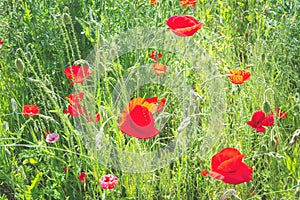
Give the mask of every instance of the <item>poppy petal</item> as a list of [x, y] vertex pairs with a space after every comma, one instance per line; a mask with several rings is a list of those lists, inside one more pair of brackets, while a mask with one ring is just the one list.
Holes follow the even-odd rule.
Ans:
[[157, 76], [159, 76], [167, 72], [167, 66], [166, 66], [162, 64], [153, 64], [152, 67], [155, 72]]
[[216, 171], [221, 163], [225, 161], [234, 157], [239, 156], [241, 155], [239, 151], [237, 149], [233, 148], [224, 148], [224, 149], [219, 152], [220, 153], [215, 154], [212, 158], [212, 163], [211, 167], [213, 171]]
[[272, 114], [268, 114], [270, 115], [266, 115], [268, 116], [262, 121], [262, 125], [265, 126], [273, 126], [274, 122], [274, 115]]
[[203, 23], [199, 23], [194, 17], [190, 16], [183, 15], [179, 15], [177, 16], [173, 16], [168, 19], [167, 19], [166, 23], [173, 33], [179, 36], [184, 36], [182, 37], [190, 36], [194, 35], [197, 31], [201, 29], [203, 25]]
[[133, 121], [136, 125], [144, 127], [145, 126], [149, 125], [151, 123], [150, 114], [150, 113], [147, 108], [139, 105], [137, 105], [130, 113], [130, 115]]
[[146, 139], [151, 138], [159, 134], [161, 132], [155, 128], [154, 124], [153, 114], [148, 114], [150, 115], [151, 123], [147, 126], [142, 127], [133, 122], [131, 117], [127, 114], [122, 124], [121, 125], [121, 122], [119, 126], [122, 132], [130, 136], [141, 139]]

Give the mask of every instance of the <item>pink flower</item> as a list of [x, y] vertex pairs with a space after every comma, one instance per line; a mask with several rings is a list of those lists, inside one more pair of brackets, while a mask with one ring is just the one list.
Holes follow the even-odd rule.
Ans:
[[59, 134], [57, 133], [49, 133], [51, 134], [47, 134], [45, 141], [49, 143], [53, 143], [57, 141], [59, 138]]
[[100, 185], [103, 189], [112, 189], [114, 188], [116, 184], [119, 180], [118, 178], [111, 174], [106, 175], [102, 176], [100, 180], [99, 179]]

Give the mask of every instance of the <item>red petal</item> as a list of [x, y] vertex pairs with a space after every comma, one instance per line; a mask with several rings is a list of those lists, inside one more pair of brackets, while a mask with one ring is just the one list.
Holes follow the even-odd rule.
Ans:
[[136, 125], [144, 127], [145, 126], [149, 125], [151, 121], [150, 117], [150, 113], [146, 107], [141, 106], [137, 105], [130, 113], [130, 115], [133, 121]]
[[160, 105], [158, 105], [157, 110], [157, 112], [160, 112], [164, 107], [166, 102], [166, 98], [164, 98], [160, 101]]
[[255, 111], [251, 119], [251, 123], [253, 124], [253, 127], [261, 127], [264, 120], [265, 120], [266, 116], [267, 115], [263, 112], [265, 111], [259, 110], [257, 111]]
[[35, 105], [24, 105], [23, 110], [23, 112], [24, 116], [29, 117], [33, 116], [38, 115], [40, 110], [39, 107], [38, 107]]
[[71, 105], [73, 105], [80, 104], [84, 96], [84, 93], [82, 92], [77, 92], [79, 93], [74, 93], [67, 96], [67, 99]]
[[166, 66], [162, 64], [153, 64], [152, 68], [153, 68], [157, 76], [159, 76], [167, 72], [167, 66]]
[[191, 36], [197, 32], [203, 25], [203, 23], [199, 23], [196, 19], [190, 16], [184, 16], [180, 15], [178, 16], [173, 16], [169, 18], [166, 22], [167, 25], [176, 35], [181, 36]]
[[158, 101], [158, 97], [154, 97], [150, 98], [146, 98], [145, 101], [149, 103], [154, 103], [155, 105]]
[[150, 58], [156, 62], [158, 62], [158, 60], [156, 58], [156, 54], [153, 50], [150, 55]]
[[211, 167], [213, 171], [217, 171], [219, 166], [223, 162], [232, 158], [237, 157], [235, 156], [240, 156], [241, 154], [237, 149], [233, 148], [224, 148], [224, 149], [219, 152], [220, 153], [215, 154], [212, 158], [212, 162]]
[[203, 170], [202, 172], [201, 170], [201, 175], [204, 176], [208, 176], [208, 174], [207, 170]]
[[217, 168], [218, 172], [227, 173], [233, 172], [237, 171], [240, 166], [242, 162], [242, 160], [245, 156], [245, 154], [241, 154], [243, 155], [239, 155], [227, 160], [226, 160], [220, 164]]
[[269, 114], [262, 122], [262, 125], [265, 126], [273, 126], [274, 122], [274, 118], [273, 114]]
[[288, 115], [287, 113], [281, 112], [280, 108], [275, 108], [274, 111], [275, 109], [276, 116], [277, 118], [282, 119], [286, 118]]
[[253, 171], [252, 167], [249, 166], [243, 163], [241, 163], [238, 170], [236, 172], [232, 173], [222, 173], [223, 177], [222, 181], [229, 184], [233, 184], [235, 185], [250, 181], [251, 179], [252, 181], [252, 171]]
[[120, 118], [119, 126], [122, 132], [130, 136], [141, 139], [146, 139], [151, 138], [155, 136], [161, 132], [155, 128], [157, 127], [154, 126], [154, 121], [152, 113], [149, 113], [150, 119], [151, 121], [148, 126], [144, 126], [144, 127], [139, 126], [135, 123], [133, 121], [129, 114], [123, 113]]

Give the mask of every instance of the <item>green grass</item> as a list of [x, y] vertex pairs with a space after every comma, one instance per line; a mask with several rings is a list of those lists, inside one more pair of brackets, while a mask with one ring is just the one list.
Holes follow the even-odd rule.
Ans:
[[[299, 141], [289, 146], [293, 135], [300, 127], [300, 62], [299, 1], [205, 1], [199, 1], [195, 10], [180, 6], [179, 1], [158, 1], [158, 6], [153, 6], [147, 1], [138, 0], [134, 1], [60, 1], [4, 1], [0, 5], [0, 39], [5, 41], [0, 51], [0, 199], [221, 199], [228, 195], [228, 199], [298, 199], [300, 195], [300, 172]], [[62, 112], [68, 105], [65, 97], [73, 91], [63, 73], [65, 68], [76, 63], [85, 63], [92, 50], [114, 37], [138, 27], [169, 29], [165, 26], [165, 20], [171, 16], [181, 14], [192, 15], [200, 21], [204, 21], [204, 27], [190, 39], [206, 52], [212, 64], [210, 70], [199, 68], [185, 56], [168, 51], [162, 50], [163, 56], [162, 60], [169, 68], [168, 76], [156, 79], [172, 83], [174, 77], [181, 76], [201, 98], [197, 98], [191, 103], [201, 115], [191, 119], [192, 134], [185, 137], [190, 140], [188, 148], [171, 163], [167, 163], [164, 167], [148, 166], [153, 171], [142, 173], [132, 173], [123, 171], [110, 162], [111, 153], [117, 149], [129, 152], [154, 152], [176, 140], [177, 133], [176, 129], [187, 112], [186, 107], [190, 102], [177, 95], [179, 90], [172, 90], [159, 84], [147, 84], [143, 87], [137, 87], [132, 79], [130, 84], [137, 88], [133, 90], [133, 96], [166, 96], [168, 100], [164, 111], [171, 114], [168, 122], [157, 137], [144, 141], [131, 138], [122, 134], [118, 128], [117, 119], [122, 107], [115, 107], [116, 101], [113, 95], [119, 81], [122, 84], [128, 74], [137, 67], [154, 63], [147, 57], [154, 48], [138, 49], [121, 55], [108, 66], [110, 70], [101, 75], [95, 87], [86, 90], [94, 92], [96, 109], [101, 113], [101, 119], [96, 128], [103, 127], [103, 142], [112, 142], [105, 147], [106, 153], [97, 156], [85, 145], [92, 135], [83, 135], [77, 130], [76, 121]], [[246, 155], [244, 162], [253, 167], [253, 181], [235, 186], [229, 185], [212, 178], [204, 177], [199, 173], [204, 169], [210, 169], [211, 156], [226, 147], [235, 147]], [[266, 133], [257, 133], [246, 124], [250, 119], [254, 111], [261, 109], [265, 96], [270, 101], [272, 108], [279, 107], [289, 115], [286, 119], [276, 120], [274, 126], [268, 127]], [[251, 72], [251, 79], [242, 85], [232, 85], [224, 75], [231, 69], [245, 69]], [[101, 188], [98, 181], [101, 176], [109, 173], [115, 174], [120, 180], [114, 190], [106, 191]], [[22, 107], [27, 104], [37, 104], [41, 110], [40, 116], [27, 118], [22, 115]], [[61, 134], [58, 142], [51, 144], [45, 142], [43, 136], [45, 129]], [[125, 152], [119, 162], [143, 163]], [[82, 183], [77, 178], [82, 170], [88, 174], [86, 182]], [[204, 53], [191, 51], [184, 54], [195, 57]], [[225, 84], [221, 91], [214, 84]], [[279, 145], [275, 147], [274, 137], [278, 137]], [[208, 76], [217, 68], [217, 76]], [[214, 95], [213, 90], [221, 92], [221, 96]], [[199, 60], [198, 64], [207, 64], [206, 61]], [[72, 165], [66, 173], [62, 169]], [[100, 57], [102, 63], [108, 57]], [[207, 133], [211, 134], [211, 138], [206, 137]], [[257, 194], [250, 194], [252, 189]], [[222, 127], [216, 126], [222, 122]]]

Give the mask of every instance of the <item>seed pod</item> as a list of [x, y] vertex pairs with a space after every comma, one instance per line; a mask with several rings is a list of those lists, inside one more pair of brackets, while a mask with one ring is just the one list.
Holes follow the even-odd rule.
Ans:
[[13, 97], [11, 100], [11, 104], [13, 112], [17, 112], [18, 108], [17, 103]]
[[71, 18], [69, 14], [65, 13], [63, 15], [63, 20], [65, 24], [71, 24]]

